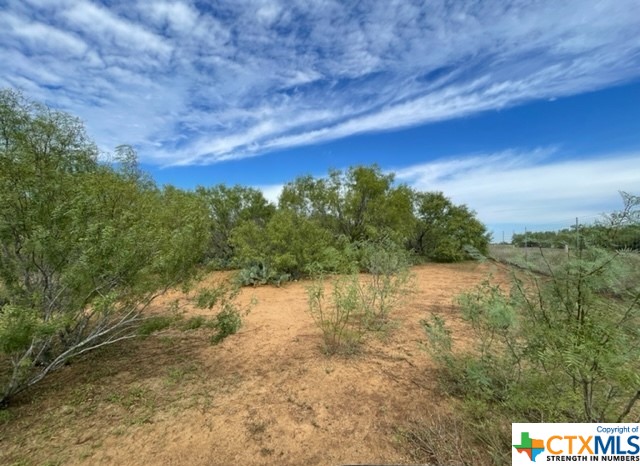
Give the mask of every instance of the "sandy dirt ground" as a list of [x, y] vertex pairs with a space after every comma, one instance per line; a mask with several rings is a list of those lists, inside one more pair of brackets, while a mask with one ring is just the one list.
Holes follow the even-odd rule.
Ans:
[[[280, 287], [244, 288], [239, 299], [247, 304], [253, 296], [257, 301], [240, 332], [215, 346], [210, 344], [211, 330], [165, 330], [146, 338], [115, 345], [77, 361], [51, 376], [48, 382], [19, 398], [0, 424], [0, 464], [221, 465], [241, 464], [324, 465], [375, 463], [411, 463], [397, 433], [409, 420], [447, 409], [446, 401], [438, 391], [435, 366], [421, 346], [425, 336], [419, 322], [434, 312], [444, 316], [459, 344], [471, 338], [454, 303], [454, 297], [497, 271], [492, 264], [467, 263], [452, 265], [431, 264], [413, 268], [414, 284], [405, 304], [394, 313], [395, 327], [384, 337], [370, 336], [358, 354], [351, 356], [328, 356], [322, 352], [322, 337], [307, 310], [306, 282], [291, 283]], [[166, 312], [170, 301], [181, 296], [176, 291], [154, 303], [154, 313]], [[207, 313], [187, 305], [181, 310], [187, 316]]]

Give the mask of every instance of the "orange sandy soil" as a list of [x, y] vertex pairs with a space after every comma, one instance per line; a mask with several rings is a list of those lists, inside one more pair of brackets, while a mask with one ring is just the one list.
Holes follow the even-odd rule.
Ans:
[[[414, 286], [404, 305], [393, 314], [397, 325], [384, 337], [370, 336], [358, 354], [351, 356], [328, 356], [323, 353], [320, 332], [307, 312], [306, 282], [291, 283], [281, 287], [244, 288], [239, 299], [247, 304], [253, 295], [258, 301], [239, 332], [216, 346], [210, 345], [211, 330], [164, 330], [144, 339], [130, 340], [99, 350], [51, 375], [43, 384], [21, 396], [0, 420], [0, 464], [225, 465], [237, 464], [330, 465], [353, 463], [411, 463], [397, 432], [411, 420], [447, 410], [447, 402], [437, 389], [435, 366], [420, 345], [425, 339], [419, 321], [434, 312], [442, 315], [451, 327], [459, 345], [471, 337], [452, 301], [456, 295], [485, 279], [489, 273], [501, 275], [493, 264], [466, 263], [453, 265], [430, 264], [414, 268]], [[171, 300], [184, 297], [174, 291], [156, 302], [151, 312], [166, 313]], [[186, 317], [207, 313], [186, 303], [181, 309]]]

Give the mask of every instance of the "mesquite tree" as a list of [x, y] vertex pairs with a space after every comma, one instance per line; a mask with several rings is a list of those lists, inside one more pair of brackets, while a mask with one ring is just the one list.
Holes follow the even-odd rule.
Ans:
[[1, 91], [0, 99], [0, 404], [6, 404], [11, 397], [39, 381], [73, 357], [104, 345], [134, 336], [137, 323], [142, 319], [142, 311], [159, 293], [188, 276], [209, 242], [205, 205], [196, 195], [171, 188], [160, 189], [138, 170], [133, 151], [125, 147], [118, 148], [119, 170], [98, 162], [98, 149], [88, 138], [80, 121], [66, 114], [29, 101], [15, 91]]

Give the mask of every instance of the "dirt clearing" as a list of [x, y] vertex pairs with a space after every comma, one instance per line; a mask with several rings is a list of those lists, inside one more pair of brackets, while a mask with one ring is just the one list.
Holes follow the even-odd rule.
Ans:
[[[306, 282], [291, 283], [281, 287], [244, 288], [239, 299], [248, 303], [253, 295], [258, 301], [239, 332], [214, 347], [210, 343], [211, 330], [166, 330], [142, 340], [124, 342], [77, 360], [16, 401], [0, 421], [0, 464], [144, 464], [227, 465], [231, 464], [332, 465], [351, 463], [410, 463], [399, 443], [397, 429], [411, 419], [447, 407], [437, 389], [433, 364], [419, 345], [425, 338], [419, 322], [433, 311], [441, 314], [454, 329], [454, 337], [462, 343], [468, 336], [452, 299], [497, 271], [491, 264], [466, 263], [454, 265], [427, 265], [414, 268], [415, 286], [405, 305], [395, 312], [396, 327], [384, 337], [370, 336], [357, 356], [327, 356], [321, 352], [322, 338], [307, 311]], [[177, 292], [156, 302], [154, 312], [165, 312]], [[185, 316], [207, 314], [203, 311], [184, 306]]]

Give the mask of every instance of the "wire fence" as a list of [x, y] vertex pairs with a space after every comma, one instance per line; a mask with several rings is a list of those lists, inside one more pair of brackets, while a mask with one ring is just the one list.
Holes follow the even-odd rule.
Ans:
[[636, 223], [628, 225], [614, 227], [608, 224], [602, 216], [584, 216], [569, 220], [529, 226], [524, 225], [520, 228], [514, 228], [510, 231], [502, 231], [503, 238], [509, 238], [510, 242], [504, 241], [490, 246], [490, 256], [494, 259], [507, 264], [529, 268], [544, 273], [549, 270], [550, 264], [559, 264], [582, 250], [596, 247], [622, 253], [630, 261], [640, 269], [640, 225]]
[[615, 227], [608, 225], [606, 219], [601, 215], [590, 215], [548, 223], [516, 226], [511, 228], [494, 231], [494, 242], [501, 245], [510, 245], [523, 248], [576, 249], [596, 246], [611, 249], [636, 251], [640, 250], [640, 225], [635, 224]]

